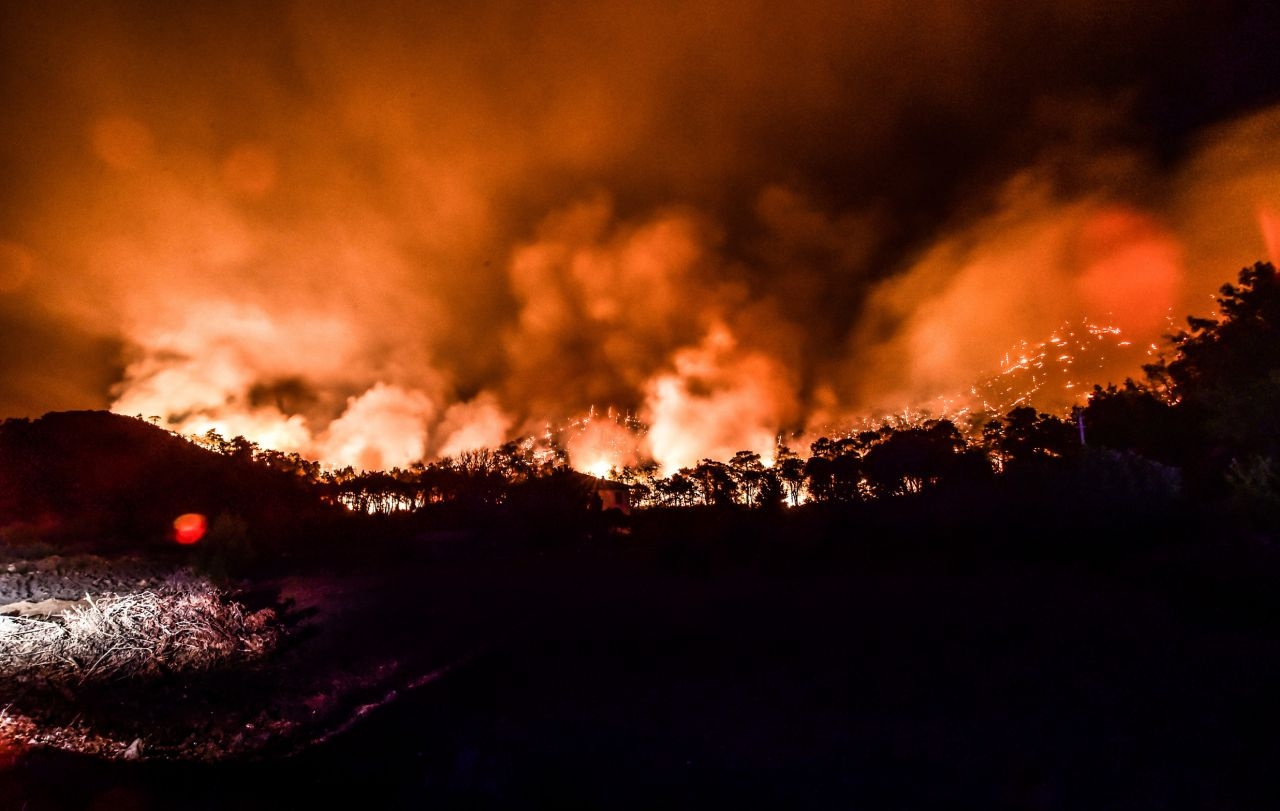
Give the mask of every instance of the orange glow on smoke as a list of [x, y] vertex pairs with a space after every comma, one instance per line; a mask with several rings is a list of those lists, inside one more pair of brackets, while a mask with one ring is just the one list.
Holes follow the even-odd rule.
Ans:
[[93, 151], [101, 160], [114, 169], [122, 171], [137, 169], [150, 159], [154, 149], [154, 139], [149, 129], [139, 121], [125, 116], [113, 116], [100, 119], [94, 123], [90, 134]]
[[221, 163], [221, 174], [224, 184], [235, 193], [252, 198], [262, 198], [273, 189], [277, 181], [277, 162], [272, 152], [267, 148], [253, 144], [243, 144], [235, 149]]
[[770, 466], [778, 430], [792, 413], [791, 390], [784, 367], [766, 353], [740, 347], [734, 335], [722, 324], [715, 324], [701, 344], [678, 350], [673, 359], [674, 370], [654, 377], [649, 383], [644, 416], [650, 427], [648, 436], [651, 452], [664, 475], [695, 465], [702, 459], [728, 459], [740, 450], [750, 450], [760, 454], [762, 462]]
[[189, 513], [180, 516], [173, 522], [174, 532], [174, 538], [177, 543], [184, 545], [191, 545], [201, 540], [205, 535], [207, 528], [207, 519], [200, 513]]
[[1270, 206], [1264, 205], [1259, 207], [1258, 214], [1259, 226], [1263, 236], [1267, 254], [1267, 259], [1274, 264], [1280, 264], [1280, 213]]
[[16, 292], [25, 286], [32, 276], [34, 271], [34, 259], [30, 251], [18, 243], [0, 239], [0, 294]]
[[1085, 268], [1079, 280], [1079, 290], [1087, 312], [1093, 317], [1105, 319], [1128, 333], [1146, 334], [1157, 330], [1175, 303], [1182, 275], [1179, 247], [1172, 237], [1150, 218], [1134, 211], [1115, 208], [1096, 213], [1084, 226], [1080, 241]]
[[[1142, 106], [1109, 88], [1140, 86], [1138, 60], [1103, 82], [1097, 67], [1182, 29], [1139, 30], [1105, 3], [1043, 4], [1072, 39], [1038, 42], [1041, 14], [974, 13], [966, 4], [929, 0], [913, 15], [886, 1], [797, 3], [782, 15], [765, 2], [673, 3], [657, 14], [647, 5], [575, 1], [535, 4], [255, 4], [216, 16], [176, 3], [162, 15], [124, 3], [91, 4], [73, 16], [13, 2], [0, 37], [11, 123], [0, 135], [0, 154], [20, 171], [0, 212], [0, 321], [7, 364], [0, 380], [0, 416], [36, 416], [50, 409], [100, 407], [149, 418], [178, 433], [235, 435], [338, 468], [390, 469], [492, 446], [611, 403], [650, 431], [593, 422], [564, 443], [573, 467], [599, 474], [654, 458], [666, 473], [749, 448], [768, 458], [780, 432], [936, 404], [999, 372], [999, 357], [1022, 342], [1035, 346], [1062, 324], [1116, 325], [1135, 346], [1159, 342], [1169, 315], [1202, 314], [1219, 282], [1266, 251], [1280, 262], [1280, 105], [1210, 122], [1170, 154], [1136, 135], [1164, 130], [1129, 118]], [[1141, 373], [1113, 352], [1097, 383]]]

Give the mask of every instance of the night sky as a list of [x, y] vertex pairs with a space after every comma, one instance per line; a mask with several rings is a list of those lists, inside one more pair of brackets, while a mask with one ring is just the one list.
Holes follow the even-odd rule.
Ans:
[[1243, 265], [1280, 254], [1280, 73], [1273, 54], [1280, 18], [1272, 3], [1108, 2], [605, 3], [4, 3], [0, 16], [0, 416], [34, 416], [53, 409], [109, 407], [188, 431], [213, 428], [333, 461], [377, 468], [483, 445], [597, 408], [631, 411], [652, 427], [645, 451], [666, 464], [770, 445], [779, 431], [811, 430], [965, 389], [1019, 339], [1040, 340], [1064, 322], [1085, 318], [1118, 326], [1135, 341], [1158, 341], [1173, 318], [1210, 309], [1210, 295]]

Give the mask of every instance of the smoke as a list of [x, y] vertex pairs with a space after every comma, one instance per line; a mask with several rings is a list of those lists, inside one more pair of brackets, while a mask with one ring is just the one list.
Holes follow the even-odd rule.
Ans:
[[699, 345], [678, 351], [673, 359], [674, 371], [658, 375], [648, 383], [643, 417], [650, 425], [648, 439], [651, 452], [664, 474], [695, 465], [701, 458], [725, 460], [740, 450], [757, 451], [765, 462], [771, 465], [779, 429], [793, 418], [795, 407], [785, 369], [765, 353], [741, 349], [726, 327], [716, 324]]
[[1197, 270], [1197, 286], [1190, 300], [1202, 312], [1205, 306], [1204, 293], [1217, 290], [1223, 267], [1234, 269], [1261, 259], [1280, 261], [1276, 248], [1276, 212], [1280, 211], [1280, 158], [1275, 145], [1280, 142], [1280, 105], [1207, 130], [1199, 137], [1196, 152], [1177, 170], [1166, 216], [1184, 243], [1190, 265]]
[[511, 418], [503, 411], [495, 395], [489, 392], [483, 392], [470, 402], [459, 402], [449, 406], [438, 428], [438, 435], [443, 438], [437, 447], [435, 455], [442, 457], [455, 457], [463, 452], [488, 448], [496, 448], [509, 439], [512, 426]]
[[749, 448], [768, 455], [778, 434], [908, 406], [967, 386], [1019, 338], [1041, 338], [1064, 320], [1088, 317], [1156, 341], [1172, 316], [1208, 309], [1208, 295], [1240, 266], [1277, 253], [1280, 213], [1280, 93], [1257, 46], [1270, 12], [1250, 9], [1210, 17], [1147, 2], [917, 4], [908, 15], [890, 2], [791, 5], [784, 16], [764, 1], [634, 4], [612, 1], [549, 6], [394, 4], [373, 11], [311, 3], [20, 6], [0, 10], [0, 100], [9, 123], [0, 141], [0, 371], [0, 415], [34, 415], [51, 408], [98, 407], [151, 416], [180, 431], [216, 430], [343, 464], [381, 468], [504, 441], [513, 431], [616, 407], [651, 424], [646, 438], [599, 418], [568, 449], [583, 468], [653, 456], [667, 469]]
[[[1059, 325], [1084, 318], [1105, 324], [1114, 324], [1141, 340], [1157, 338], [1168, 319], [1183, 281], [1183, 266], [1177, 244], [1159, 221], [1147, 213], [1101, 198], [1058, 200], [1035, 177], [1021, 176], [1010, 182], [996, 212], [930, 246], [906, 272], [877, 286], [872, 292], [861, 339], [875, 348], [854, 356], [868, 371], [861, 395], [875, 410], [901, 411], [936, 396], [961, 393], [985, 371], [992, 372], [1001, 353], [1023, 339], [1042, 340]], [[873, 343], [876, 332], [892, 335], [887, 341]]]
[[518, 307], [515, 321], [505, 339], [509, 361], [508, 400], [524, 403], [531, 413], [557, 416], [584, 411], [593, 405], [627, 404], [674, 350], [695, 340], [721, 307], [721, 297], [714, 287], [718, 254], [715, 233], [692, 213], [665, 210], [637, 223], [616, 223], [611, 202], [599, 196], [552, 215], [540, 225], [536, 241], [515, 248], [509, 266], [510, 286]]
[[[1091, 183], [1081, 192], [1065, 193], [1053, 177], [1062, 167], [1048, 162], [1019, 173], [1001, 188], [991, 211], [938, 239], [904, 272], [874, 287], [855, 343], [871, 349], [851, 352], [851, 362], [871, 371], [868, 377], [850, 369], [849, 378], [864, 381], [851, 399], [880, 412], [901, 410], [940, 395], [963, 392], [984, 371], [991, 372], [1001, 351], [1024, 339], [1043, 339], [1058, 325], [1081, 318], [1118, 327], [1136, 343], [1160, 342], [1188, 314], [1203, 314], [1212, 308], [1211, 296], [1242, 266], [1273, 256], [1272, 213], [1280, 203], [1280, 156], [1273, 148], [1280, 133], [1279, 107], [1215, 129], [1203, 136], [1185, 162], [1169, 175], [1157, 175], [1134, 155], [1123, 158], [1072, 157], [1072, 171], [1095, 173], [1104, 168], [1127, 167], [1123, 185]], [[1119, 382], [1141, 370], [1112, 363], [1100, 383]], [[1065, 394], [1041, 398], [1040, 407], [1060, 407], [1072, 401]]]
[[359, 469], [376, 470], [404, 467], [423, 458], [427, 449], [427, 424], [434, 414], [434, 407], [430, 399], [421, 392], [379, 383], [357, 397], [351, 397], [342, 415], [328, 426], [319, 445], [317, 456], [328, 461], [350, 464]]

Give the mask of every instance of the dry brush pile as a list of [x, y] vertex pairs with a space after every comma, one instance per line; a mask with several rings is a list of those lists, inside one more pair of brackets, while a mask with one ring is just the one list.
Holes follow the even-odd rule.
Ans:
[[273, 609], [250, 612], [210, 585], [191, 585], [177, 591], [112, 594], [89, 599], [47, 618], [0, 616], [0, 679], [23, 683], [44, 683], [65, 688], [94, 682], [145, 679], [165, 674], [198, 672], [259, 658], [275, 648], [281, 632]]

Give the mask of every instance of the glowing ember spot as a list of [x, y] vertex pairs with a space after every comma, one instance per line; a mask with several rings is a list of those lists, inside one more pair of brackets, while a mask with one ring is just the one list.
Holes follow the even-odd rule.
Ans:
[[193, 544], [202, 539], [206, 532], [207, 526], [207, 519], [200, 513], [189, 513], [180, 516], [173, 522], [174, 532], [174, 538], [177, 543], [185, 545]]

